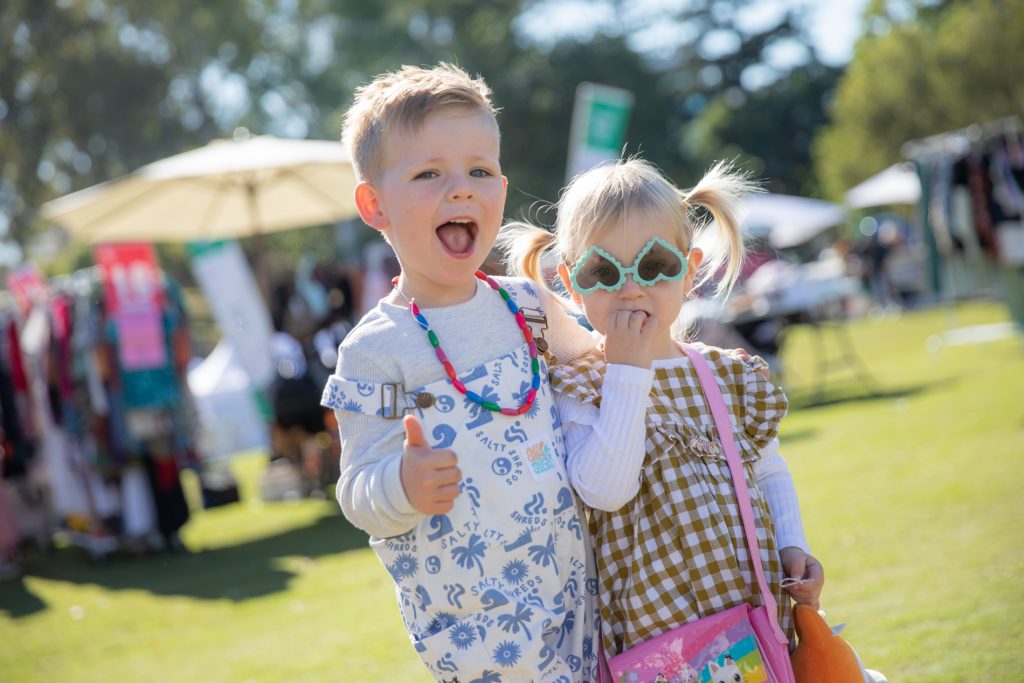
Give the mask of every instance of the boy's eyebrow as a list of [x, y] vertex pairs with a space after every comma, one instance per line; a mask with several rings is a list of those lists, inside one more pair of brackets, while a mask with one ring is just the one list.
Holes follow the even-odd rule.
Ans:
[[[487, 156], [476, 155], [469, 158], [471, 162], [479, 162], [481, 161], [491, 163], [498, 163], [498, 158]], [[443, 157], [433, 157], [416, 162], [417, 165], [424, 164], [437, 164], [447, 160]]]

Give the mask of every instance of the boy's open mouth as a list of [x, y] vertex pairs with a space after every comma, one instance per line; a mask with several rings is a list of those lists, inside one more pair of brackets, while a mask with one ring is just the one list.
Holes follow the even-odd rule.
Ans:
[[456, 218], [437, 227], [436, 233], [441, 243], [450, 254], [457, 256], [465, 256], [471, 252], [477, 232], [477, 224], [470, 219]]

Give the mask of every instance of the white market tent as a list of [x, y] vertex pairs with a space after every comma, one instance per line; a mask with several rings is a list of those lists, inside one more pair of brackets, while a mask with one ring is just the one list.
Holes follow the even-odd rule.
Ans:
[[[828, 229], [846, 222], [846, 215], [842, 207], [827, 201], [796, 196], [767, 193], [755, 193], [744, 198], [737, 210], [742, 232], [746, 238], [766, 236], [772, 246], [779, 249], [797, 246], [812, 239]], [[706, 231], [696, 244], [706, 252], [714, 249], [718, 241], [715, 229]]]
[[842, 224], [847, 218], [841, 206], [826, 201], [796, 196], [765, 193], [751, 194], [743, 200], [739, 210], [739, 216], [744, 234], [767, 234], [772, 245], [777, 248], [786, 248], [803, 244], [830, 228]]
[[862, 209], [892, 205], [914, 205], [919, 201], [921, 194], [920, 179], [912, 163], [902, 162], [891, 166], [847, 191], [845, 195], [846, 202], [851, 208]]

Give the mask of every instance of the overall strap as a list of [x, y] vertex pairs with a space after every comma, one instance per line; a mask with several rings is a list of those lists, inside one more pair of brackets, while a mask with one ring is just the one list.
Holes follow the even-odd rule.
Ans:
[[754, 520], [753, 510], [736, 442], [733, 433], [733, 426], [722, 393], [707, 361], [701, 353], [691, 346], [684, 344], [680, 346], [690, 360], [698, 374], [702, 389], [715, 421], [716, 427], [725, 452], [741, 514], [748, 550], [772, 629], [780, 643], [787, 643], [788, 639], [778, 623], [777, 602], [766, 580], [761, 561]]
[[416, 409], [429, 408], [434, 402], [434, 396], [422, 388], [408, 392], [403, 384], [395, 382], [378, 383], [349, 380], [331, 375], [324, 389], [321, 400], [321, 405], [327, 408], [378, 416], [388, 419], [400, 419], [406, 414]]

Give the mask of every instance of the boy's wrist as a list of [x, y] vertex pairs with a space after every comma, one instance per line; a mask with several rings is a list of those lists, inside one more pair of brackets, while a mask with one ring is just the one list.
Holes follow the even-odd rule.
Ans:
[[401, 471], [403, 456], [399, 454], [387, 462], [382, 472], [382, 482], [385, 496], [396, 513], [402, 516], [419, 514], [410, 501], [406, 493], [402, 480]]

